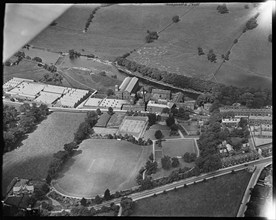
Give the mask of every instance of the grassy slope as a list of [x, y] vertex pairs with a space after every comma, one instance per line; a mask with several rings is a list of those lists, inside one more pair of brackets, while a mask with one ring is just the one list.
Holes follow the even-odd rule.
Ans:
[[156, 197], [152, 197], [140, 200], [137, 201], [133, 216], [198, 216], [221, 217], [235, 217], [238, 210], [243, 193], [246, 188], [251, 176], [251, 174], [245, 171], [241, 171], [235, 174], [229, 174], [209, 180], [205, 183], [199, 183], [196, 185], [191, 185], [186, 188], [178, 189], [176, 192], [172, 191], [166, 194], [167, 195], [161, 194]]
[[261, 10], [258, 18], [257, 19], [258, 26], [254, 29], [246, 32], [240, 39], [238, 43], [233, 47], [230, 57], [229, 63], [224, 64], [217, 76], [217, 79], [222, 82], [228, 84], [235, 84], [238, 86], [243, 86], [246, 84], [256, 87], [271, 88], [272, 82], [272, 44], [268, 40], [268, 35], [272, 33], [271, 28], [271, 15], [262, 10]]
[[[239, 36], [246, 21], [250, 17], [251, 9], [247, 10], [243, 9], [243, 4], [239, 5], [230, 5], [228, 6], [230, 13], [228, 14], [219, 14], [216, 9], [217, 4], [201, 4], [182, 18], [180, 22], [171, 26], [160, 34], [159, 40], [152, 44], [148, 44], [146, 48], [140, 51], [141, 55], [135, 53], [131, 56], [135, 60], [145, 62], [151, 66], [160, 68], [168, 71], [191, 76], [203, 77], [209, 79], [211, 75], [218, 67], [219, 63], [212, 63], [207, 60], [206, 55], [198, 56], [197, 51], [197, 47], [201, 46], [207, 55], [209, 49], [213, 49], [217, 56], [218, 61], [222, 60], [220, 55], [226, 52], [235, 38]], [[164, 51], [162, 55], [155, 53], [155, 55], [151, 52], [143, 55], [143, 52], [158, 49]]]
[[103, 194], [105, 189], [108, 188], [112, 191], [126, 189], [135, 186], [136, 184], [135, 178], [139, 169], [140, 169], [149, 155], [147, 151], [149, 149], [142, 150], [142, 147], [130, 143], [125, 141], [91, 139], [83, 142], [79, 149], [82, 152], [68, 161], [64, 168], [63, 173], [57, 181], [55, 187], [59, 190], [70, 195], [90, 197], [97, 194]]
[[38, 80], [42, 78], [45, 73], [48, 73], [48, 71], [42, 68], [37, 66], [36, 64], [26, 61], [22, 61], [18, 64], [20, 65], [10, 66], [9, 67], [5, 66], [3, 68], [3, 81], [4, 83], [13, 78], [13, 77], [17, 77], [29, 79]]
[[47, 170], [53, 153], [63, 149], [63, 145], [73, 140], [73, 135], [76, 130], [81, 122], [84, 121], [85, 114], [79, 113], [61, 113], [56, 112], [49, 115], [47, 119], [41, 122], [33, 133], [29, 134], [28, 138], [23, 141], [23, 145], [19, 148], [13, 151], [6, 153], [3, 157], [3, 168], [2, 191], [5, 191], [8, 185], [12, 179], [16, 176], [24, 178], [46, 178]]

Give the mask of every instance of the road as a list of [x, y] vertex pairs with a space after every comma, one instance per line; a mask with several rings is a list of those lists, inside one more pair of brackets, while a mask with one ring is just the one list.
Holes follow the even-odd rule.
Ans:
[[245, 213], [247, 207], [246, 205], [250, 200], [251, 195], [250, 192], [250, 188], [254, 188], [263, 169], [263, 168], [272, 163], [273, 162], [267, 162], [269, 163], [265, 163], [257, 165], [257, 167], [251, 178], [247, 187], [244, 193], [243, 199], [242, 199], [240, 207], [237, 214], [237, 217], [244, 217], [244, 213]]

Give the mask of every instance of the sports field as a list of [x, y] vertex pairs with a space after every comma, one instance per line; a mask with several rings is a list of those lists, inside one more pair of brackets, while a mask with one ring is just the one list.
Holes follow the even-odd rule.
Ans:
[[162, 146], [163, 154], [171, 157], [182, 156], [187, 152], [192, 153], [197, 153], [197, 149], [196, 148], [194, 139], [170, 139], [172, 140], [167, 140], [163, 142], [162, 141]]
[[125, 117], [119, 129], [119, 131], [118, 133], [123, 135], [128, 134], [132, 135], [137, 138], [141, 137], [143, 132], [144, 132], [145, 128], [146, 127], [148, 118], [146, 117], [134, 117], [128, 116], [126, 117]]
[[19, 148], [7, 153], [3, 154], [3, 162], [2, 166], [3, 170], [2, 175], [2, 192], [4, 192], [9, 183], [14, 177], [29, 178], [46, 178], [48, 167], [52, 158], [53, 153], [63, 149], [64, 144], [71, 142], [80, 123], [83, 122], [86, 115], [85, 113], [54, 112], [38, 125], [37, 129], [33, 133], [29, 134], [27, 139], [23, 140], [22, 144]]
[[112, 192], [130, 188], [136, 185], [136, 181], [135, 178], [140, 168], [146, 161], [150, 153], [150, 146], [144, 147], [138, 146], [125, 141], [121, 141], [104, 139], [89, 139], [82, 142], [78, 150], [81, 152], [69, 160], [65, 165], [64, 169], [61, 174], [54, 183], [54, 187], [59, 191], [67, 195], [90, 198], [98, 194], [102, 195], [107, 188]]

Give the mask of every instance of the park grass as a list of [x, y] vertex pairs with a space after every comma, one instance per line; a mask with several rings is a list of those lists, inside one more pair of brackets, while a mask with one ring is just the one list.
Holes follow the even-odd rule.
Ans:
[[229, 174], [211, 179], [206, 182], [202, 182], [195, 185], [190, 185], [186, 188], [181, 188], [176, 191], [171, 191], [166, 194], [161, 194], [156, 197], [151, 197], [136, 201], [135, 209], [132, 216], [168, 216], [203, 217], [201, 216], [210, 217], [236, 217], [244, 192], [251, 177], [251, 174], [244, 170], [234, 173], [236, 174]]
[[34, 132], [29, 134], [27, 139], [22, 141], [22, 146], [10, 152], [5, 153], [3, 156], [3, 162], [2, 169], [3, 167], [2, 180], [2, 192], [5, 192], [8, 185], [14, 177], [38, 179], [46, 178], [48, 167], [51, 161], [53, 153], [63, 149], [63, 145], [72, 141], [75, 133], [79, 125], [85, 119], [85, 113], [73, 113], [55, 112], [47, 116], [49, 117], [40, 123]]
[[194, 141], [193, 139], [181, 139], [177, 140], [167, 140], [163, 142], [162, 141], [162, 146], [163, 154], [171, 157], [182, 156], [187, 152], [191, 153], [195, 153], [197, 152]]
[[140, 145], [135, 145], [126, 141], [121, 141], [105, 139], [90, 139], [82, 141], [77, 154], [66, 163], [60, 175], [54, 183], [54, 187], [59, 191], [67, 195], [90, 198], [97, 195], [97, 194], [102, 195], [107, 188], [112, 192], [130, 188], [137, 185], [135, 178], [139, 170], [145, 163], [149, 155], [149, 148], [138, 146]]
[[198, 124], [198, 122], [196, 121], [192, 121], [188, 122], [183, 122], [179, 123], [182, 127], [186, 129], [191, 135], [196, 135], [197, 131], [199, 131]]

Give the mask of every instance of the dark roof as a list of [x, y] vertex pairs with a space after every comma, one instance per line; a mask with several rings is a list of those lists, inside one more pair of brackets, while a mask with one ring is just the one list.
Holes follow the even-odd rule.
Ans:
[[109, 120], [110, 120], [111, 116], [110, 114], [106, 113], [105, 113], [101, 115], [96, 124], [95, 127], [106, 127]]

